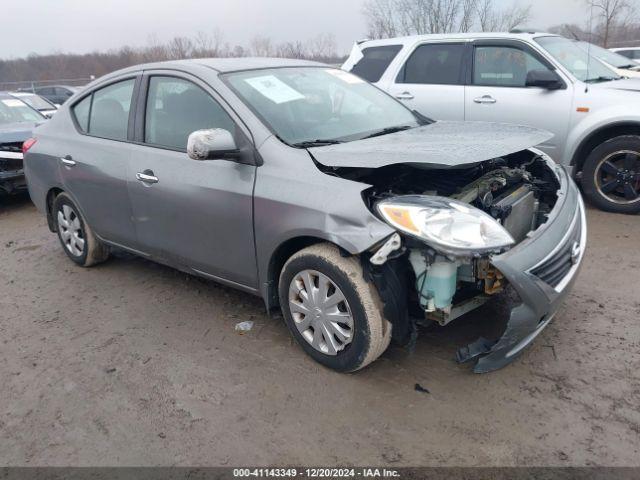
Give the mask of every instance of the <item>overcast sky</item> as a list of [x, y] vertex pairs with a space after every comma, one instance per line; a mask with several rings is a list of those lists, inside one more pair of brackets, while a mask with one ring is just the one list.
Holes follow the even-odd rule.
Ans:
[[[333, 33], [342, 52], [347, 52], [354, 41], [365, 35], [365, 22], [361, 12], [363, 0], [103, 0], [12, 0], [3, 3], [2, 14], [4, 20], [0, 32], [0, 58], [13, 58], [26, 56], [30, 53], [45, 54], [58, 51], [78, 53], [115, 48], [125, 45], [144, 46], [152, 35], [163, 41], [176, 36], [194, 36], [198, 31], [211, 32], [218, 27], [224, 34], [224, 39], [230, 43], [247, 45], [252, 37], [259, 34], [271, 37], [275, 42], [287, 40], [304, 40], [324, 32]], [[531, 0], [533, 17], [528, 25], [543, 28], [566, 22], [583, 23], [586, 15], [583, 0]], [[496, 5], [510, 5], [512, 0], [495, 0]]]

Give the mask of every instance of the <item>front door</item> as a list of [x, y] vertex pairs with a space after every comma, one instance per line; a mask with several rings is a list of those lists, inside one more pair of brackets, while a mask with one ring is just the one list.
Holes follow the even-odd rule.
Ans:
[[523, 44], [490, 42], [477, 42], [474, 47], [472, 79], [465, 92], [465, 119], [472, 121], [483, 121], [518, 124], [535, 127], [549, 131], [554, 134], [553, 138], [538, 146], [557, 161], [561, 160], [568, 131], [573, 101], [572, 85], [567, 81], [564, 89], [549, 90], [538, 87], [526, 87], [527, 73], [532, 70], [553, 69], [546, 60]]
[[231, 132], [239, 145], [248, 141], [247, 137], [213, 96], [208, 87], [195, 79], [151, 73], [144, 77], [141, 95], [146, 98], [146, 106], [138, 114], [143, 121], [138, 133], [141, 137], [132, 154], [128, 175], [133, 217], [140, 248], [160, 259], [189, 268], [201, 273], [251, 288], [257, 287], [252, 212], [252, 196], [256, 167], [224, 159], [200, 161], [190, 159], [186, 152], [187, 140], [190, 133], [200, 129], [221, 128]]
[[460, 121], [464, 120], [464, 93], [465, 57], [466, 46], [461, 43], [428, 43], [417, 46], [388, 88], [389, 93], [404, 103], [411, 109], [436, 120], [453, 120]]

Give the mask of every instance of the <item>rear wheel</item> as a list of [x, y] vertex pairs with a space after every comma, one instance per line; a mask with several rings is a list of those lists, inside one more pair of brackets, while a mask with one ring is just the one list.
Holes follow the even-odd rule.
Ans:
[[60, 193], [54, 200], [52, 209], [54, 225], [63, 249], [72, 261], [84, 267], [88, 267], [104, 261], [108, 258], [109, 254], [108, 247], [101, 242], [93, 233], [90, 227], [83, 219], [78, 209], [70, 197], [65, 193]]
[[585, 161], [582, 177], [583, 190], [588, 199], [596, 206], [602, 210], [619, 213], [640, 213], [640, 136], [620, 136], [607, 141], [595, 148]]
[[381, 301], [374, 285], [364, 280], [362, 268], [356, 257], [343, 258], [336, 246], [328, 244], [319, 244], [304, 249], [292, 256], [283, 267], [279, 283], [279, 295], [281, 307], [287, 324], [293, 335], [306, 353], [323, 365], [341, 372], [349, 372], [363, 368], [381, 355], [389, 345], [391, 334], [391, 324], [383, 317]]

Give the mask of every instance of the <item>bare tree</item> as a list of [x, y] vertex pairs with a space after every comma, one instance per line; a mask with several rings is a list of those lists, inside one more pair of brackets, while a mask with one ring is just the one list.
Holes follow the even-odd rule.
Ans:
[[318, 60], [324, 60], [336, 57], [337, 45], [334, 35], [330, 34], [320, 34], [307, 41], [307, 55], [312, 58]]
[[530, 19], [530, 5], [514, 4], [507, 8], [497, 9], [493, 0], [366, 0], [363, 11], [367, 21], [369, 35], [373, 38], [389, 37], [398, 35], [425, 34], [460, 32], [467, 32], [475, 30], [488, 31], [508, 30]]
[[180, 59], [189, 58], [193, 56], [194, 49], [194, 45], [191, 39], [187, 37], [174, 37], [167, 46], [167, 52], [170, 59]]
[[363, 12], [367, 22], [368, 29], [367, 34], [370, 39], [394, 37], [398, 35], [396, 13], [396, 0], [367, 0], [363, 7]]
[[257, 35], [250, 40], [250, 48], [252, 55], [260, 57], [267, 57], [274, 56], [274, 50], [272, 42], [269, 37]]
[[636, 13], [635, 6], [628, 0], [585, 0], [587, 5], [591, 8], [594, 13], [599, 19], [599, 30], [601, 30], [601, 43], [607, 49], [612, 32], [615, 28], [628, 24], [631, 19], [635, 17]]

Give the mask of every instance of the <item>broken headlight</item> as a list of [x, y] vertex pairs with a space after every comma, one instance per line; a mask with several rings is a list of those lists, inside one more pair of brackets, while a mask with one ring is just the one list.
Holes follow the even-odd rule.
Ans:
[[395, 228], [425, 241], [436, 249], [446, 253], [459, 254], [493, 251], [512, 245], [516, 242], [507, 231], [489, 215], [470, 205], [445, 197], [412, 195], [395, 197], [377, 203], [376, 208], [385, 221]]

